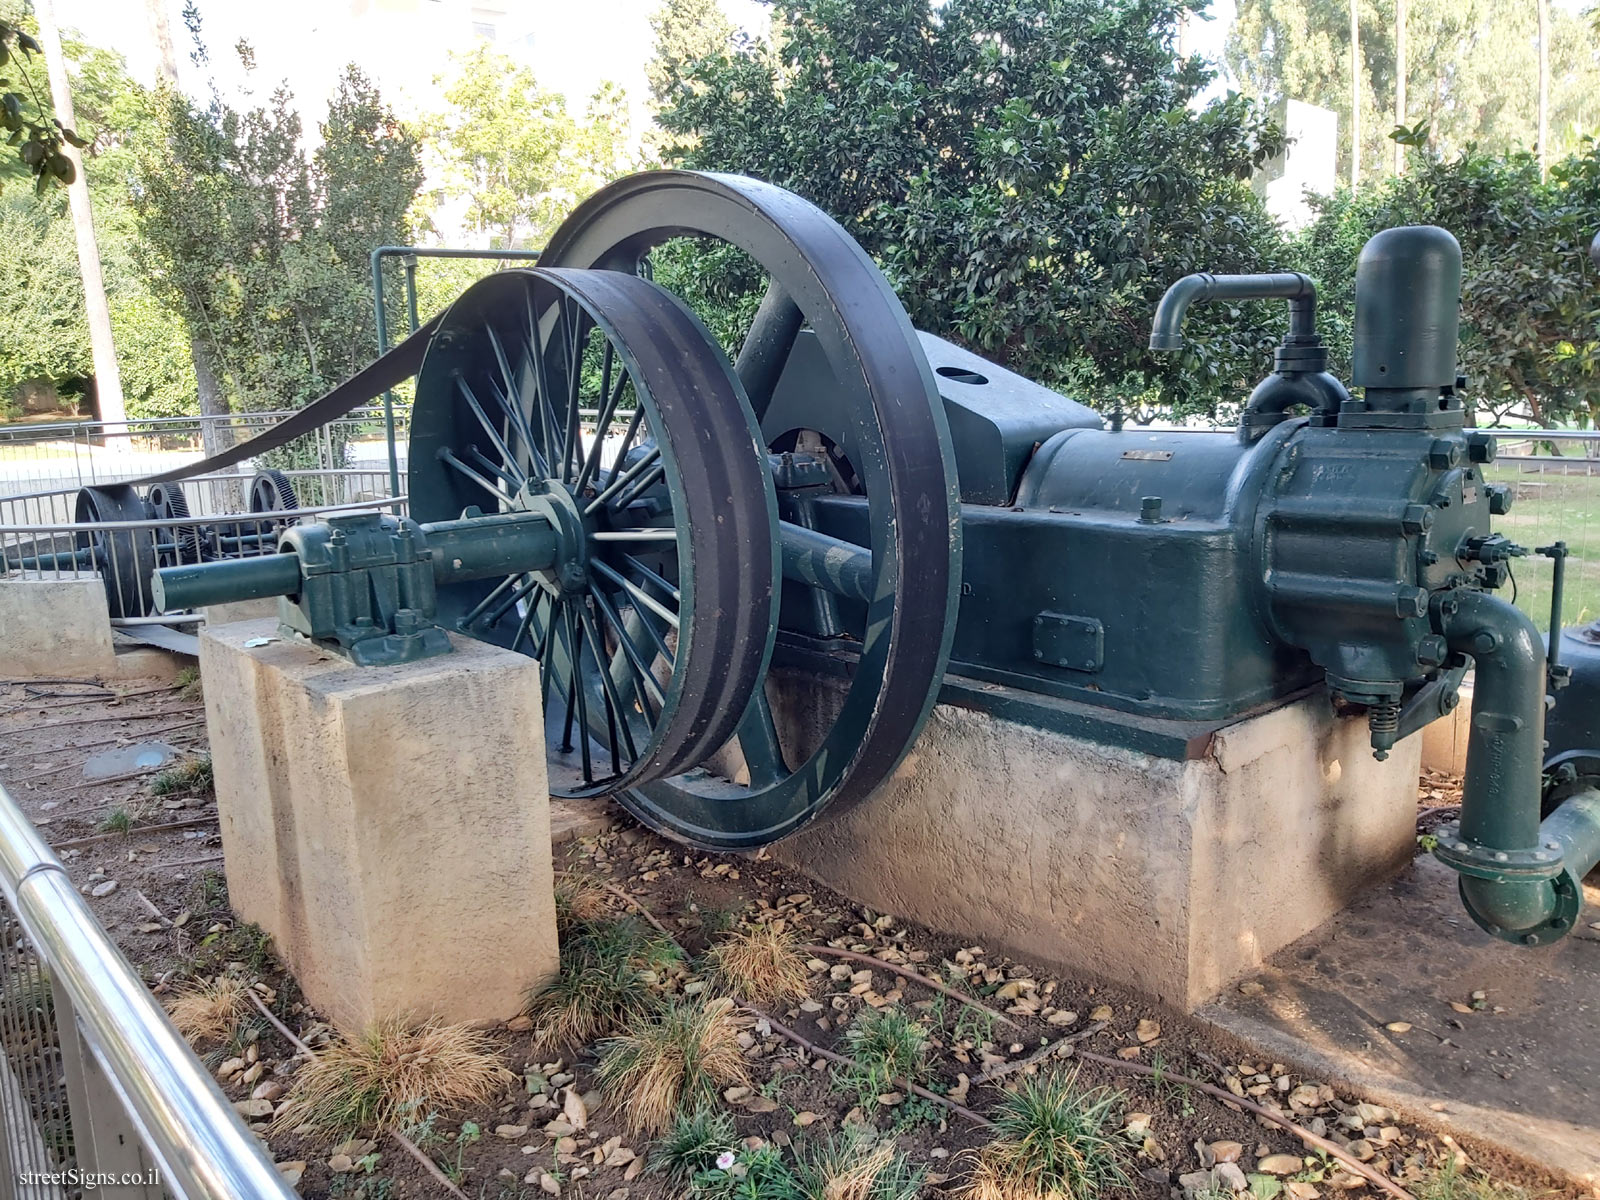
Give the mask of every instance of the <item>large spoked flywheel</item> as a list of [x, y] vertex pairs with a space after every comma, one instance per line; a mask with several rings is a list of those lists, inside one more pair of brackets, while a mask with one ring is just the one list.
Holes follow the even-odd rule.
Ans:
[[[765, 277], [766, 291], [749, 329], [736, 339], [738, 377], [764, 443], [774, 451], [811, 451], [773, 460], [778, 472], [799, 461], [822, 470], [833, 509], [786, 499], [778, 534], [786, 577], [785, 613], [792, 610], [797, 585], [823, 610], [849, 611], [826, 640], [848, 680], [842, 694], [779, 731], [771, 702], [784, 699], [777, 680], [763, 677], [729, 744], [676, 772], [618, 788], [618, 799], [643, 821], [685, 842], [714, 849], [758, 846], [792, 833], [829, 806], [859, 800], [885, 781], [906, 753], [931, 711], [948, 658], [960, 577], [956, 475], [946, 420], [933, 376], [904, 309], [875, 265], [841, 227], [812, 204], [780, 188], [742, 177], [659, 170], [623, 179], [584, 202], [550, 239], [541, 264], [633, 276], [646, 268], [651, 253], [677, 237], [724, 244], [749, 257]], [[809, 513], [850, 516], [847, 539], [860, 551], [792, 554], [818, 545]], [[802, 353], [819, 362], [813, 395], [780, 396], [792, 358]], [[851, 565], [843, 573], [816, 569], [823, 559]]]
[[774, 635], [777, 568], [773, 485], [751, 410], [731, 366], [695, 316], [664, 290], [632, 273], [540, 269], [502, 272], [471, 287], [448, 311], [429, 348], [418, 378], [409, 452], [411, 515], [423, 521], [477, 518], [484, 529], [469, 553], [494, 556], [496, 513], [536, 513], [547, 520], [555, 544], [551, 568], [441, 586], [438, 619], [449, 628], [535, 656], [542, 663], [551, 790], [558, 795], [600, 795], [685, 771], [727, 742], [766, 670]]

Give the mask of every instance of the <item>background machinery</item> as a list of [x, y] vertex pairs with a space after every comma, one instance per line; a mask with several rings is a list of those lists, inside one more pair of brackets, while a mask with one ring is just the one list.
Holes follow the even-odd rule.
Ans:
[[[450, 631], [534, 655], [544, 668], [551, 789], [561, 795], [612, 795], [647, 824], [696, 847], [759, 847], [875, 790], [901, 761], [939, 698], [1133, 749], [1161, 748], [1325, 688], [1340, 709], [1365, 713], [1375, 755], [1453, 708], [1467, 667], [1476, 675], [1461, 822], [1439, 832], [1438, 856], [1458, 872], [1468, 912], [1492, 935], [1530, 945], [1560, 938], [1582, 909], [1582, 881], [1600, 852], [1600, 647], [1556, 703], [1553, 727], [1576, 730], [1562, 760], [1544, 773], [1547, 646], [1527, 617], [1495, 593], [1522, 549], [1491, 529], [1511, 495], [1483, 478], [1495, 438], [1464, 426], [1456, 353], [1461, 260], [1454, 238], [1433, 226], [1386, 230], [1365, 247], [1358, 268], [1353, 367], [1348, 385], [1327, 372], [1312, 281], [1296, 273], [1187, 277], [1171, 287], [1155, 314], [1151, 349], [1178, 349], [1187, 307], [1218, 298], [1284, 300], [1289, 322], [1274, 363], [1231, 433], [1109, 431], [1095, 412], [933, 335], [915, 330], [878, 268], [834, 221], [794, 194], [742, 177], [659, 171], [623, 179], [584, 202], [555, 235], [536, 269], [501, 272], [473, 286], [425, 330], [409, 449], [411, 519], [363, 513], [285, 529], [274, 556], [157, 569], [154, 598], [167, 609], [278, 595], [284, 629], [371, 665], [448, 652]], [[763, 269], [769, 285], [733, 362], [685, 303], [645, 276], [651, 250], [682, 236], [731, 243]], [[839, 703], [804, 723], [782, 719], [787, 686], [829, 676]]]

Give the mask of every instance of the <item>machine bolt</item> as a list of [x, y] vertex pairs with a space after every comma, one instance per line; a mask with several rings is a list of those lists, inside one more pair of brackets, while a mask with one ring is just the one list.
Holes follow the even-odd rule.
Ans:
[[1513, 495], [1510, 488], [1502, 484], [1492, 484], [1485, 488], [1487, 495], [1491, 515], [1506, 515], [1512, 507]]
[[1435, 564], [1439, 561], [1439, 557], [1438, 553], [1432, 550], [1424, 550], [1420, 553], [1419, 557], [1422, 564], [1430, 566]]
[[1461, 462], [1462, 448], [1458, 442], [1448, 439], [1440, 438], [1433, 441], [1429, 450], [1429, 464], [1433, 469], [1441, 471], [1456, 467]]
[[1448, 644], [1442, 636], [1430, 634], [1418, 640], [1417, 657], [1419, 663], [1429, 667], [1441, 665], [1448, 656]]
[[1454, 851], [1458, 853], [1466, 853], [1469, 849], [1468, 845], [1463, 842], [1456, 842], [1453, 847]]
[[1498, 636], [1489, 630], [1480, 630], [1473, 638], [1473, 649], [1476, 654], [1485, 655], [1494, 653], [1498, 649], [1500, 640]]
[[1509, 861], [1509, 854], [1503, 852], [1496, 852], [1494, 856], [1495, 860], [1499, 862], [1505, 862]]
[[1428, 595], [1422, 588], [1401, 586], [1396, 590], [1396, 615], [1401, 618], [1414, 618], [1423, 616], [1427, 613]]
[[1522, 938], [1523, 943], [1530, 946], [1535, 946], [1539, 944], [1539, 938], [1537, 934], [1529, 933]]
[[1568, 783], [1575, 781], [1577, 777], [1577, 770], [1575, 764], [1571, 762], [1562, 762], [1555, 770], [1554, 775], [1559, 782]]
[[1545, 848], [1552, 851], [1557, 851], [1561, 848], [1559, 843], [1553, 841], [1545, 843]]
[[1402, 519], [1402, 527], [1404, 532], [1408, 534], [1416, 534], [1425, 532], [1431, 528], [1434, 522], [1434, 515], [1432, 510], [1427, 506], [1419, 504], [1412, 504], [1406, 506]]
[[1139, 522], [1146, 524], [1153, 524], [1162, 522], [1162, 498], [1158, 496], [1147, 496], [1142, 498]]
[[1494, 462], [1497, 452], [1497, 441], [1492, 435], [1481, 432], [1473, 432], [1468, 435], [1468, 454], [1470, 462], [1483, 464]]

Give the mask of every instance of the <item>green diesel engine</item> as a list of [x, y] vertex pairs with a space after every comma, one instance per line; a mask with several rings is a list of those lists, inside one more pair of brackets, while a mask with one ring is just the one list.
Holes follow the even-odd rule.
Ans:
[[[1547, 647], [1529, 619], [1496, 593], [1522, 549], [1491, 530], [1511, 496], [1484, 478], [1495, 439], [1464, 427], [1456, 355], [1461, 258], [1451, 234], [1431, 226], [1388, 230], [1367, 244], [1358, 266], [1354, 362], [1349, 387], [1327, 372], [1312, 281], [1298, 274], [1187, 277], [1173, 286], [1154, 315], [1153, 352], [1179, 348], [1186, 308], [1211, 299], [1283, 299], [1289, 314], [1273, 372], [1254, 390], [1235, 433], [1110, 431], [1095, 412], [913, 326], [878, 269], [837, 224], [796, 195], [746, 178], [665, 171], [625, 178], [586, 201], [557, 232], [537, 269], [504, 272], [475, 285], [427, 329], [409, 443], [409, 520], [369, 513], [287, 530], [275, 556], [158, 570], [157, 600], [169, 608], [279, 594], [284, 629], [370, 664], [449, 652], [448, 630], [537, 656], [543, 668], [552, 790], [570, 796], [614, 795], [644, 822], [696, 847], [751, 848], [776, 840], [881, 786], [908, 751], [937, 699], [979, 705], [1006, 718], [1158, 753], [1319, 688], [1368, 721], [1375, 755], [1455, 707], [1465, 669], [1477, 670], [1462, 818], [1438, 840], [1475, 920], [1494, 935], [1533, 945], [1562, 936], [1578, 918], [1584, 876], [1600, 857], [1600, 759], [1580, 758], [1553, 792], [1542, 775]], [[651, 250], [684, 235], [735, 245], [766, 271], [768, 288], [733, 361], [682, 300], [647, 278]], [[800, 736], [773, 715], [775, 681], [825, 677], [842, 699]]]

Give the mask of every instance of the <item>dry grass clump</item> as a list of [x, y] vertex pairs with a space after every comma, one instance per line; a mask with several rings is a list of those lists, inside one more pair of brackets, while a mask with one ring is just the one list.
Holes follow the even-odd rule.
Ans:
[[667, 1130], [680, 1110], [715, 1104], [721, 1087], [751, 1084], [749, 1068], [737, 1039], [743, 1024], [736, 1016], [730, 999], [719, 997], [705, 1001], [689, 999], [667, 1001], [653, 1020], [641, 1023], [634, 1030], [600, 1043], [597, 1076], [602, 1088], [620, 1109], [631, 1131], [658, 1135]]
[[799, 1192], [808, 1200], [915, 1200], [922, 1194], [923, 1176], [896, 1148], [893, 1139], [878, 1140], [871, 1129], [855, 1125], [847, 1127], [839, 1138], [830, 1138], [819, 1147], [799, 1155], [795, 1170]]
[[1105, 1131], [1118, 1098], [1106, 1088], [1080, 1089], [1076, 1073], [1043, 1075], [1022, 1080], [1014, 1093], [1006, 1093], [994, 1118], [1000, 1136], [976, 1151], [976, 1163], [964, 1196], [968, 1200], [1091, 1200], [1109, 1190], [1132, 1187], [1122, 1164], [1122, 1152], [1114, 1132]]
[[540, 1052], [586, 1043], [650, 1019], [659, 1001], [655, 987], [661, 975], [682, 959], [680, 949], [666, 937], [632, 917], [578, 926], [562, 937], [559, 975], [531, 999], [529, 1011], [535, 1022], [533, 1045]]
[[717, 985], [728, 992], [758, 1005], [806, 998], [809, 973], [797, 939], [793, 934], [766, 924], [757, 924], [728, 933], [713, 945], [707, 955]]
[[424, 1105], [445, 1110], [487, 1105], [499, 1099], [512, 1075], [501, 1064], [490, 1037], [466, 1026], [430, 1022], [414, 1029], [398, 1018], [374, 1024], [359, 1038], [337, 1038], [295, 1075], [286, 1104], [274, 1122], [275, 1129], [288, 1130], [304, 1125], [328, 1132], [349, 1132], [388, 1126]]
[[570, 871], [557, 875], [554, 888], [555, 909], [558, 932], [563, 938], [582, 927], [596, 924], [604, 920], [609, 914], [610, 895], [598, 881], [585, 873]]
[[209, 754], [185, 762], [160, 772], [152, 778], [149, 790], [156, 797], [181, 794], [205, 795], [214, 791], [214, 776], [212, 760]]
[[237, 977], [218, 975], [213, 978], [184, 985], [166, 1004], [166, 1009], [175, 1026], [191, 1045], [226, 1042], [232, 1039], [245, 1015], [251, 1007], [246, 983]]

